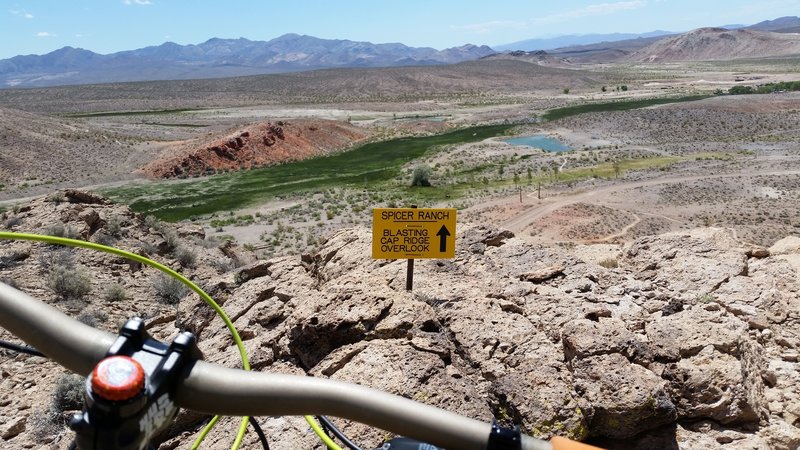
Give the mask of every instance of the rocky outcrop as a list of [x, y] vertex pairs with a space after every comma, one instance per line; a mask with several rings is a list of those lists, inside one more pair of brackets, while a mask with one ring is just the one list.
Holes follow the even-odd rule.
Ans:
[[[640, 239], [621, 249], [618, 267], [610, 269], [576, 258], [569, 249], [533, 246], [500, 229], [463, 224], [458, 232], [456, 259], [417, 261], [414, 292], [405, 291], [405, 261], [370, 260], [370, 231], [362, 228], [341, 230], [328, 237], [313, 254], [254, 262], [232, 271], [211, 271], [202, 263], [190, 270], [220, 301], [242, 335], [254, 370], [329, 377], [368, 385], [480, 419], [520, 424], [525, 432], [542, 438], [561, 435], [615, 448], [623, 441], [627, 448], [796, 448], [800, 438], [800, 377], [798, 369], [800, 279], [787, 257], [798, 253], [794, 247], [757, 255], [725, 229], [703, 229]], [[38, 203], [13, 221], [15, 229], [30, 230], [47, 220], [70, 219], [69, 226], [109, 231], [112, 210], [122, 215], [123, 236], [157, 244], [163, 238], [168, 259], [173, 237], [114, 205]], [[241, 364], [226, 330], [203, 303], [191, 296], [181, 299], [179, 309], [152, 307], [148, 320], [152, 332], [163, 339], [175, 333], [175, 323], [198, 334], [206, 360], [234, 367]], [[0, 417], [23, 415], [12, 406], [20, 394], [14, 388], [36, 379], [42, 392], [51, 389], [54, 379], [20, 355], [12, 363], [0, 362]], [[0, 246], [3, 276], [11, 269], [25, 289], [41, 296], [34, 274], [40, 249], [27, 244]], [[267, 418], [260, 420], [275, 448], [313, 448], [314, 442], [294, 418]], [[87, 258], [80, 263], [110, 268], [125, 283], [145, 285], [141, 271], [125, 271], [119, 261]], [[340, 423], [344, 431], [369, 448], [379, 446], [385, 433], [356, 424]], [[181, 416], [186, 427], [167, 439], [167, 448], [181, 447], [193, 439], [199, 417]], [[5, 443], [16, 448], [40, 442], [29, 426]], [[227, 448], [232, 430], [210, 440], [210, 448]], [[142, 307], [118, 303], [115, 314], [124, 315]], [[219, 246], [215, 257], [237, 254], [226, 246]], [[191, 239], [193, 227], [184, 227], [174, 234]], [[235, 419], [222, 419], [226, 429], [235, 429]]]
[[[313, 255], [275, 260], [268, 275], [234, 288], [226, 307], [247, 311], [236, 323], [254, 338], [248, 342], [265, 371], [282, 361], [290, 361], [312, 374], [360, 382], [486, 420], [490, 417], [521, 424], [526, 432], [543, 437], [563, 435], [616, 447], [619, 439], [649, 449], [680, 440], [688, 448], [741, 445], [791, 447], [797, 430], [795, 372], [796, 359], [785, 349], [797, 347], [796, 315], [786, 310], [798, 288], [797, 276], [785, 260], [753, 252], [724, 229], [708, 229], [640, 239], [623, 249], [618, 268], [609, 270], [577, 259], [564, 250], [531, 246], [498, 229], [466, 226], [460, 230], [457, 258], [450, 261], [417, 261], [414, 293], [404, 291], [405, 263], [369, 260], [370, 234], [366, 229], [343, 230], [330, 236]], [[348, 432], [366, 439], [381, 439], [375, 431], [353, 424], [344, 426]], [[734, 303], [753, 304], [752, 315], [742, 315]], [[229, 353], [218, 361], [234, 364], [235, 355]], [[750, 319], [764, 314], [764, 323]]]

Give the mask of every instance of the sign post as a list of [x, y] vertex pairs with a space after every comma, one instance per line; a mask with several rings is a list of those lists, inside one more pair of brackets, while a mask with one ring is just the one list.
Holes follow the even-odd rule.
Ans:
[[372, 254], [373, 259], [408, 259], [407, 282], [406, 289], [411, 291], [413, 284], [413, 259], [450, 259], [455, 257], [456, 213], [455, 208], [431, 209], [403, 208], [374, 208], [373, 213], [373, 231]]

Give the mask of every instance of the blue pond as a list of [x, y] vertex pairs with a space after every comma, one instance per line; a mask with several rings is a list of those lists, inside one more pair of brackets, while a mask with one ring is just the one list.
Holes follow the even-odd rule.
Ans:
[[530, 136], [525, 136], [507, 139], [504, 141], [513, 145], [518, 145], [539, 148], [545, 151], [552, 152], [563, 152], [571, 149], [558, 140], [542, 135], [534, 135]]

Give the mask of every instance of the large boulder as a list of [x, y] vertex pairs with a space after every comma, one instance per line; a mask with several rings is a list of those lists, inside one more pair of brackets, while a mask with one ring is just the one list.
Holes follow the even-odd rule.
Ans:
[[626, 438], [631, 437], [643, 431], [673, 422], [677, 417], [677, 411], [668, 394], [666, 381], [640, 365], [631, 363], [622, 354], [615, 353], [572, 360], [571, 365], [574, 375], [576, 392], [590, 403], [592, 408], [589, 424], [590, 435], [617, 438]]
[[623, 254], [623, 262], [637, 272], [655, 271], [655, 277], [650, 281], [667, 287], [675, 294], [692, 297], [712, 292], [733, 277], [747, 273], [748, 269], [746, 250], [734, 238], [730, 229], [707, 228], [640, 238], [625, 247]]
[[741, 363], [735, 356], [718, 352], [713, 345], [708, 345], [696, 355], [666, 365], [662, 377], [670, 381], [670, 393], [676, 404], [681, 419], [689, 419], [710, 418], [722, 424], [748, 423], [758, 422], [759, 417], [754, 408], [749, 402]]
[[661, 317], [647, 324], [646, 329], [647, 337], [651, 344], [655, 358], [664, 361], [677, 361], [682, 358], [690, 357], [697, 354], [706, 347], [710, 345], [723, 354], [735, 354], [740, 341], [748, 338], [746, 324], [722, 311], [717, 306], [709, 311], [702, 307], [695, 307], [665, 317]]

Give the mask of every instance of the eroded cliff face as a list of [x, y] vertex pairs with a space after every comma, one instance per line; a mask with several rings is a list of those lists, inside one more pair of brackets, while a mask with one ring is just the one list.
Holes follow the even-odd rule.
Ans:
[[[365, 384], [479, 419], [519, 423], [526, 432], [543, 438], [561, 434], [615, 448], [796, 448], [800, 442], [800, 376], [798, 372], [800, 239], [788, 238], [765, 250], [739, 241], [726, 229], [707, 228], [639, 239], [619, 249], [615, 268], [610, 269], [577, 257], [584, 253], [571, 248], [532, 246], [505, 231], [460, 223], [455, 260], [417, 260], [414, 292], [405, 291], [405, 261], [370, 260], [371, 231], [349, 228], [329, 236], [314, 254], [249, 262], [231, 246], [210, 247], [187, 271], [221, 301], [243, 336], [254, 370], [328, 377]], [[60, 371], [40, 358], [4, 353], [0, 369], [0, 433], [5, 445], [17, 447], [49, 445], [65, 449], [69, 435], [60, 429], [47, 434], [36, 431]], [[147, 269], [126, 266], [112, 275], [131, 289], [131, 298], [115, 304], [111, 317], [145, 309], [152, 332], [164, 340], [181, 328], [196, 332], [207, 360], [233, 367], [239, 366], [237, 353], [221, 321], [193, 295], [181, 299], [177, 321], [174, 308], [152, 301]], [[55, 205], [42, 201], [17, 214], [14, 230], [39, 232], [48, 220], [60, 220], [86, 238], [105, 232], [112, 215], [125, 214], [119, 246], [147, 242], [169, 263], [179, 268], [183, 261], [171, 250], [169, 226], [152, 228], [120, 206], [74, 202]], [[23, 289], [64, 306], [35, 281], [44, 246], [0, 243], [0, 253], [7, 262], [0, 275], [16, 277]], [[318, 445], [300, 417], [260, 418], [274, 449], [314, 448]], [[161, 448], [188, 448], [205, 418], [183, 411]], [[343, 430], [368, 449], [385, 439], [385, 432], [338, 421]], [[207, 440], [208, 448], [229, 448], [239, 419], [227, 418]], [[93, 271], [103, 271], [112, 262], [81, 254], [76, 261]], [[198, 230], [182, 228], [183, 246], [199, 246]], [[109, 308], [101, 298], [84, 300], [83, 309]], [[235, 259], [246, 265], [227, 272], [222, 262]], [[245, 445], [257, 446], [255, 436], [247, 435]], [[28, 245], [28, 258], [11, 258], [22, 251]]]

